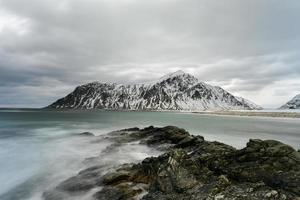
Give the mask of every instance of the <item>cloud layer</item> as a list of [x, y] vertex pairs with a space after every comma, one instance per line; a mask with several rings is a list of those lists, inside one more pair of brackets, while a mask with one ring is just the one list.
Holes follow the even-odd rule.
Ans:
[[235, 94], [244, 96], [266, 107], [278, 107], [294, 95], [300, 92], [300, 11], [300, 2], [296, 0], [279, 1], [255, 0], [249, 1], [231, 0], [227, 1], [211, 0], [155, 0], [149, 1], [129, 0], [0, 0], [0, 106], [37, 107], [45, 105], [73, 90], [76, 85], [96, 80], [122, 83], [141, 82], [157, 78], [167, 73], [180, 69], [193, 74], [203, 81], [221, 86]]

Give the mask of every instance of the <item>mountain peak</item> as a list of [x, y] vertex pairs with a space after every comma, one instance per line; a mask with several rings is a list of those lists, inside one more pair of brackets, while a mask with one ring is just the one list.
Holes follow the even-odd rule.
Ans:
[[285, 104], [278, 109], [300, 109], [300, 94], [298, 94]]
[[177, 71], [169, 73], [161, 77], [160, 79], [163, 79], [173, 77], [179, 76], [187, 74], [186, 72], [185, 74], [185, 72], [181, 70], [177, 70]]
[[195, 78], [195, 77], [189, 74], [184, 72], [185, 71], [179, 70], [171, 73], [169, 73], [165, 75], [158, 79], [160, 80], [157, 81], [161, 81], [166, 80], [170, 78], [181, 76], [186, 76]]
[[294, 98], [293, 96], [293, 100], [295, 100], [300, 99], [300, 94], [296, 95]]
[[184, 78], [188, 78], [190, 80], [194, 80], [192, 81], [196, 83], [198, 80], [198, 79], [190, 74], [185, 72], [182, 70], [177, 70], [177, 71], [169, 73], [157, 79], [143, 83], [144, 84], [148, 85], [152, 85], [155, 84], [160, 83], [171, 78], [178, 77]]
[[168, 74], [166, 75], [173, 76], [177, 76], [187, 74], [182, 70], [178, 70], [176, 71]]

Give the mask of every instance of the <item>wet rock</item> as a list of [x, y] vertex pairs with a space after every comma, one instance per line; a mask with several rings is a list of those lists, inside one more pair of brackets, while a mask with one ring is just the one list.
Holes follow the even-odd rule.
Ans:
[[96, 167], [92, 167], [79, 172], [77, 176], [72, 177], [64, 181], [58, 185], [56, 189], [57, 189], [70, 192], [76, 192], [89, 190], [101, 184], [102, 182], [102, 166], [94, 166]]
[[107, 185], [116, 185], [122, 182], [129, 181], [129, 180], [131, 176], [132, 175], [130, 171], [120, 170], [118, 170], [118, 171], [106, 174], [107, 175], [104, 175], [103, 179], [103, 183]]
[[[165, 153], [157, 157], [150, 157], [137, 164], [126, 164], [104, 175], [99, 167], [91, 168], [81, 172], [76, 176], [64, 181], [57, 187], [58, 191], [66, 191], [70, 193], [76, 191], [86, 191], [99, 186], [104, 189], [94, 194], [95, 199], [105, 200], [134, 199], [139, 196], [144, 200], [213, 200], [217, 199], [228, 200], [276, 200], [294, 200], [300, 197], [300, 153], [291, 147], [278, 141], [251, 139], [245, 148], [238, 150], [228, 145], [218, 142], [207, 142], [200, 136], [193, 136], [183, 129], [172, 126], [160, 128], [151, 126], [144, 129], [133, 128], [114, 132], [110, 134], [110, 140], [114, 142], [109, 148], [113, 149], [121, 145], [136, 142], [160, 149], [164, 149]], [[62, 194], [56, 191], [56, 193], [45, 193], [48, 199]]]
[[193, 147], [194, 145], [198, 145], [202, 142], [204, 141], [204, 137], [200, 136], [188, 136], [178, 142], [175, 146], [175, 148], [184, 148], [192, 146]]
[[[132, 127], [134, 128], [130, 128], [121, 130], [122, 131], [137, 131], [141, 130], [137, 127]], [[153, 127], [153, 126], [152, 125], [152, 127]]]
[[67, 199], [68, 196], [64, 193], [60, 191], [47, 191], [45, 192], [44, 192], [42, 196], [44, 198], [42, 199], [49, 200], [62, 200]]
[[94, 194], [93, 197], [97, 200], [125, 200], [124, 193], [123, 195], [122, 191], [114, 187], [106, 187], [104, 188], [100, 191]]
[[110, 192], [112, 190], [106, 190], [100, 191], [98, 194], [98, 198], [104, 191], [105, 193], [104, 197], [100, 197], [103, 199], [107, 199], [110, 200], [110, 198], [115, 199], [119, 198], [120, 194], [121, 195], [120, 199], [130, 199], [135, 197], [141, 194], [147, 190], [149, 189], [149, 176], [146, 175], [142, 173], [142, 169], [137, 167], [137, 165], [129, 165], [125, 164], [118, 169], [114, 172], [107, 173], [107, 174], [103, 176], [103, 182], [104, 188], [112, 188], [116, 190], [117, 192], [117, 196], [115, 197], [116, 196], [111, 197]]
[[223, 171], [228, 173], [230, 177], [236, 180], [241, 181], [257, 182], [262, 181], [269, 186], [274, 188], [283, 189], [289, 192], [291, 192], [297, 195], [300, 195], [300, 186], [299, 188], [300, 180], [300, 160], [299, 153], [289, 146], [277, 141], [269, 140], [264, 141], [260, 140], [250, 140], [246, 148], [237, 151], [233, 155], [235, 159], [230, 159], [232, 164], [225, 165], [227, 169]]
[[265, 194], [265, 197], [270, 199], [273, 198], [277, 198], [278, 196], [278, 192], [275, 190], [273, 190]]
[[157, 166], [156, 176], [153, 183], [152, 188], [156, 188], [155, 189], [166, 193], [177, 192], [183, 192], [193, 187], [198, 183], [191, 172], [183, 162], [184, 162], [187, 155], [185, 151], [181, 149], [179, 149], [169, 153], [168, 157]]
[[80, 136], [95, 136], [93, 133], [89, 132], [83, 132], [76, 135]]
[[56, 187], [51, 190], [44, 192], [43, 196], [45, 200], [60, 200], [67, 199], [68, 196], [88, 191], [93, 188], [97, 187], [102, 184], [102, 166], [94, 166], [81, 171], [75, 176], [68, 179], [62, 182]]

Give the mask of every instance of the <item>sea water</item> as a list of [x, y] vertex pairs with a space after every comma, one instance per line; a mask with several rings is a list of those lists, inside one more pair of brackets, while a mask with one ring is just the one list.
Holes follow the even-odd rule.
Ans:
[[[96, 156], [110, 144], [104, 141], [91, 142], [93, 137], [78, 137], [78, 133], [88, 131], [100, 136], [114, 130], [131, 127], [162, 126], [172, 125], [184, 128], [192, 134], [204, 136], [206, 140], [223, 142], [238, 148], [244, 147], [250, 138], [269, 139], [279, 140], [292, 146], [296, 149], [300, 149], [300, 119], [256, 117], [222, 116], [175, 112], [131, 112], [75, 110], [63, 111], [56, 111], [33, 109], [1, 109], [0, 115], [0, 200], [7, 200], [29, 199], [36, 200], [42, 199], [42, 194], [45, 190], [53, 188], [60, 182], [76, 174], [80, 170], [87, 167], [85, 159]], [[136, 144], [128, 144], [113, 155], [102, 155], [101, 162], [112, 166], [128, 162], [137, 162], [148, 156], [156, 156], [161, 152]]]

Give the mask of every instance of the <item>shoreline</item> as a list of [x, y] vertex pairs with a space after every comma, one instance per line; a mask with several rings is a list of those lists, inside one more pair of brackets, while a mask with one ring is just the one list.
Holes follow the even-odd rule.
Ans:
[[213, 115], [228, 116], [232, 116], [251, 117], [262, 117], [279, 118], [294, 118], [299, 119], [300, 117], [300, 113], [294, 112], [269, 112], [251, 111], [196, 111], [190, 113], [205, 115]]
[[282, 110], [278, 111], [274, 111], [262, 110], [261, 111], [255, 110], [222, 110], [216, 111], [212, 110], [200, 111], [175, 110], [122, 110], [100, 109], [58, 109], [38, 108], [0, 108], [0, 111], [22, 110], [27, 111], [33, 110], [36, 111], [57, 111], [61, 112], [68, 111], [83, 111], [92, 112], [96, 111], [115, 112], [113, 111], [122, 112], [160, 112], [181, 113], [193, 114], [208, 115], [229, 116], [251, 117], [260, 117], [281, 118], [292, 118], [299, 119], [300, 117], [300, 112], [294, 112], [291, 110], [282, 111]]

